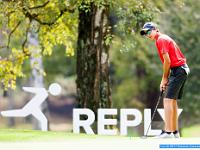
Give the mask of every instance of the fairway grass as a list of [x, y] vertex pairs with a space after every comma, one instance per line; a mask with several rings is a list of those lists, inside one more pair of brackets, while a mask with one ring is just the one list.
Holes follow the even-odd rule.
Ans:
[[184, 128], [183, 127], [182, 133], [184, 137], [200, 137], [200, 124], [199, 124], [192, 126]]
[[41, 142], [50, 141], [63, 141], [67, 140], [86, 139], [93, 139], [98, 137], [99, 138], [112, 138], [116, 139], [118, 138], [122, 138], [122, 136], [106, 136], [94, 135], [80, 134], [76, 134], [68, 132], [58, 132], [48, 131], [46, 132], [34, 130], [29, 130], [11, 129], [0, 129], [0, 142], [6, 142], [31, 141], [43, 141]]
[[176, 138], [168, 139], [159, 139], [151, 138], [143, 139], [139, 137], [122, 136], [116, 135], [118, 136], [104, 136], [98, 135], [76, 134], [68, 132], [59, 132], [47, 131], [47, 132], [31, 130], [9, 129], [0, 129], [0, 149], [3, 150], [45, 150], [43, 149], [52, 150], [67, 150], [65, 149], [74, 150], [105, 150], [109, 149], [120, 150], [131, 150], [135, 149], [154, 150], [159, 149], [160, 144], [176, 144], [174, 145], [181, 144], [200, 144], [200, 138], [186, 138], [174, 139]]
[[[113, 136], [94, 135], [80, 134], [76, 134], [69, 132], [61, 132], [47, 131], [47, 132], [35, 130], [31, 130], [15, 129], [0, 129], [0, 142], [12, 142], [31, 141], [39, 141], [43, 142], [48, 141], [63, 141], [70, 140], [89, 139], [122, 139], [126, 138], [131, 139], [135, 139], [139, 138], [138, 135], [130, 134], [132, 135], [124, 136], [119, 136], [121, 135]], [[190, 138], [195, 137], [200, 137], [200, 125], [196, 125], [182, 129], [182, 137]]]

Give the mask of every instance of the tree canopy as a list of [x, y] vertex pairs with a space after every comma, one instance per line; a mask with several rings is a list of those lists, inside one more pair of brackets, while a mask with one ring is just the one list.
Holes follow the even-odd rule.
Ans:
[[[103, 40], [109, 48], [110, 61], [110, 71], [112, 86], [112, 99], [115, 107], [138, 107], [142, 109], [146, 106], [152, 107], [157, 95], [162, 71], [160, 61], [157, 56], [157, 52], [154, 43], [143, 38], [139, 34], [139, 30], [145, 22], [150, 21], [157, 23], [161, 31], [171, 36], [176, 41], [187, 58], [191, 71], [185, 91], [187, 91], [184, 98], [181, 103], [185, 110], [185, 115], [192, 114], [195, 118], [199, 113], [199, 106], [200, 108], [198, 89], [200, 83], [198, 79], [199, 65], [199, 37], [197, 33], [199, 33], [199, 10], [198, 0], [165, 0], [161, 1], [147, 0], [115, 0], [117, 1], [109, 0], [50, 0], [0, 0], [0, 56], [0, 80], [3, 84], [5, 88], [15, 88], [17, 78], [27, 75], [22, 71], [26, 63], [24, 63], [30, 56], [37, 57], [33, 55], [34, 47], [30, 48], [27, 43], [30, 31], [37, 34], [40, 45], [41, 54], [48, 55], [57, 55], [46, 59], [45, 57], [44, 62], [47, 71], [52, 72], [51, 68], [57, 66], [53, 75], [57, 76], [56, 71], [62, 74], [70, 74], [74, 73], [74, 62], [71, 66], [69, 73], [64, 72], [62, 67], [57, 67], [59, 60], [63, 62], [65, 61], [63, 53], [65, 51], [66, 56], [72, 56], [76, 54], [77, 44], [79, 17], [79, 10], [83, 10], [87, 12], [91, 11], [90, 5], [91, 3], [98, 7], [109, 6], [109, 32]], [[188, 103], [189, 99], [193, 102]]]
[[24, 76], [22, 69], [22, 65], [25, 59], [32, 55], [31, 49], [32, 51], [35, 48], [28, 48], [27, 42], [28, 36], [30, 31], [34, 32], [38, 34], [39, 41], [41, 48], [41, 53], [47, 55], [51, 55], [53, 47], [57, 45], [64, 45], [66, 50], [66, 55], [70, 56], [74, 55], [74, 42], [76, 41], [77, 33], [77, 13], [75, 8], [73, 4], [67, 1], [61, 0], [55, 0], [51, 1], [47, 0], [34, 1], [28, 0], [21, 0], [17, 1], [14, 0], [10, 1], [0, 1], [0, 15], [1, 41], [0, 45], [1, 50], [0, 77], [2, 82], [6, 88], [9, 87], [14, 88], [16, 84], [16, 78]]

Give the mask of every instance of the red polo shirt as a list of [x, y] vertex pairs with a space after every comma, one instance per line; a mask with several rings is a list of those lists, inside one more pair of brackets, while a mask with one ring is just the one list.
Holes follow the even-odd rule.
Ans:
[[163, 53], [164, 55], [164, 53], [168, 53], [171, 61], [171, 65], [170, 66], [171, 68], [174, 67], [180, 66], [184, 64], [186, 64], [186, 59], [173, 39], [168, 36], [164, 34], [159, 34], [161, 33], [157, 34], [155, 38], [156, 40], [156, 42], [155, 43], [158, 50], [158, 53], [160, 57], [162, 63], [164, 63]]

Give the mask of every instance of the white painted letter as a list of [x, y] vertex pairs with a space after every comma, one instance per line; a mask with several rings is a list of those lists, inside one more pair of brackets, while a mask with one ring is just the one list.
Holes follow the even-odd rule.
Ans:
[[[151, 109], [145, 109], [144, 112], [144, 134], [146, 134], [148, 128], [151, 121]], [[161, 130], [155, 130], [151, 129], [151, 124], [149, 130], [148, 135], [153, 135], [151, 136], [155, 135], [159, 135], [161, 132]], [[162, 118], [164, 120], [165, 120], [164, 113], [164, 109], [157, 109], [157, 110]], [[178, 118], [181, 113], [183, 109], [178, 109]]]
[[98, 109], [98, 134], [103, 135], [115, 135], [117, 134], [117, 130], [115, 129], [106, 129], [104, 128], [106, 124], [107, 125], [117, 125], [117, 119], [105, 119], [105, 117], [103, 116], [108, 115], [117, 115], [117, 109]]
[[[159, 135], [161, 132], [161, 130], [155, 130], [151, 129], [151, 127], [150, 123], [151, 123], [151, 109], [145, 109], [144, 112], [144, 136], [147, 132], [148, 128], [148, 126], [149, 128], [149, 130], [147, 136], [149, 135], [153, 136], [154, 135]], [[150, 126], [150, 127], [149, 126], [149, 124]]]
[[[91, 127], [90, 126], [94, 121], [95, 120], [95, 116], [93, 112], [94, 111], [92, 111], [89, 109], [83, 108], [85, 109], [73, 109], [73, 132], [76, 133], [80, 133], [80, 127], [83, 127], [86, 133], [89, 134], [94, 134], [94, 133]], [[80, 120], [80, 116], [83, 115], [87, 115], [88, 117], [88, 119], [86, 120]]]
[[[120, 134], [123, 135], [127, 135], [127, 127], [134, 126], [136, 126], [140, 124], [142, 120], [142, 115], [140, 111], [136, 109], [121, 109], [120, 112]], [[135, 117], [135, 119], [133, 120], [128, 120], [128, 115], [136, 116]]]
[[[165, 120], [164, 109], [157, 109], [157, 110], [162, 118], [164, 120]], [[177, 119], [181, 113], [183, 110], [184, 109], [178, 109], [178, 110]]]

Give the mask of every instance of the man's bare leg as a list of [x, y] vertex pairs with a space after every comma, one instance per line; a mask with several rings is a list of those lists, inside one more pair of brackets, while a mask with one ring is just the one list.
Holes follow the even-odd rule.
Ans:
[[173, 124], [174, 122], [173, 127], [174, 132], [176, 130], [178, 130], [178, 109], [177, 100], [173, 100], [173, 110], [174, 112], [173, 115], [174, 113], [173, 118]]
[[165, 120], [165, 131], [168, 132], [173, 132], [177, 130], [178, 129], [178, 125], [177, 110], [178, 106], [177, 108], [177, 101], [173, 99], [165, 98], [164, 99], [164, 104]]

